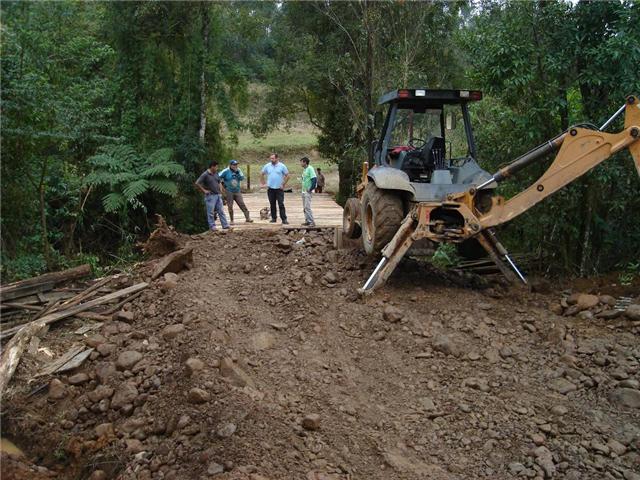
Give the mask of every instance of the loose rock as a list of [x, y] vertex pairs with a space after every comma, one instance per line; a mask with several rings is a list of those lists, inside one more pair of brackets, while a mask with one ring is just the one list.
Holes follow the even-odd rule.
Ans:
[[230, 379], [233, 384], [240, 387], [249, 386], [255, 386], [254, 382], [248, 374], [244, 370], [234, 363], [231, 358], [225, 357], [220, 362], [220, 372], [222, 376]]
[[179, 335], [185, 331], [185, 326], [182, 324], [175, 324], [165, 327], [162, 332], [162, 335], [165, 340], [170, 340], [175, 338]]
[[634, 408], [640, 408], [640, 391], [635, 389], [627, 388], [617, 388], [610, 393], [609, 399], [611, 402], [619, 406]]
[[323, 278], [326, 282], [330, 284], [334, 284], [338, 282], [338, 278], [336, 274], [331, 271], [329, 271], [324, 274]]
[[254, 349], [259, 351], [269, 349], [274, 345], [276, 341], [276, 337], [270, 332], [265, 331], [261, 331], [254, 334], [251, 338], [252, 345]]
[[192, 403], [196, 404], [200, 404], [205, 403], [209, 401], [211, 397], [209, 393], [203, 389], [197, 388], [192, 388], [188, 394], [188, 400]]
[[564, 378], [557, 378], [552, 380], [549, 384], [550, 388], [555, 391], [564, 395], [577, 390], [577, 386]]
[[213, 462], [208, 465], [207, 470], [207, 474], [210, 475], [216, 475], [220, 474], [224, 472], [224, 466], [215, 462]]
[[435, 337], [432, 342], [432, 346], [434, 350], [438, 351], [446, 355], [459, 356], [459, 350], [455, 344], [451, 340], [448, 336], [439, 334]]
[[221, 438], [227, 438], [232, 436], [235, 432], [237, 428], [235, 424], [233, 423], [225, 423], [216, 430], [216, 435]]
[[385, 321], [392, 323], [398, 322], [404, 318], [404, 313], [399, 308], [389, 305], [384, 308], [383, 313], [383, 317]]
[[89, 377], [90, 376], [83, 372], [75, 374], [68, 378], [69, 383], [72, 385], [78, 385], [86, 382], [89, 381]]
[[579, 294], [576, 303], [580, 310], [584, 310], [592, 308], [598, 305], [599, 301], [599, 297], [595, 295], [587, 294]]
[[204, 369], [205, 365], [200, 359], [191, 357], [185, 363], [186, 368], [187, 372], [188, 375], [191, 376], [200, 371]]
[[135, 316], [133, 312], [131, 311], [120, 310], [113, 315], [113, 320], [117, 321], [121, 321], [127, 323], [132, 323], [134, 320]]
[[302, 426], [307, 430], [316, 431], [314, 430], [319, 430], [321, 418], [319, 414], [311, 413], [313, 414], [307, 414], [302, 420]]
[[143, 357], [142, 353], [133, 350], [131, 351], [125, 351], [120, 354], [116, 362], [116, 367], [121, 370], [129, 370], [139, 362]]
[[138, 391], [136, 385], [130, 382], [126, 382], [119, 385], [116, 390], [111, 402], [111, 407], [117, 409], [124, 407], [125, 405], [132, 404], [138, 395]]
[[624, 312], [626, 317], [634, 321], [640, 321], [640, 304], [630, 304]]
[[67, 395], [65, 384], [58, 379], [55, 378], [50, 381], [49, 386], [49, 390], [48, 394], [49, 398], [58, 400], [63, 398]]

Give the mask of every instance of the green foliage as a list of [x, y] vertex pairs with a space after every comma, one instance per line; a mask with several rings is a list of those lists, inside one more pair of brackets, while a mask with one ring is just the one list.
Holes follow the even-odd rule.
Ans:
[[[489, 94], [473, 110], [480, 159], [484, 167], [492, 171], [566, 129], [569, 125], [587, 122], [600, 125], [623, 103], [626, 94], [640, 91], [640, 79], [637, 74], [637, 66], [640, 62], [640, 30], [637, 25], [638, 3], [622, 2], [517, 2], [484, 3], [459, 38], [472, 68], [468, 69], [469, 81]], [[622, 259], [634, 258], [640, 250], [640, 235], [636, 226], [640, 221], [640, 198], [637, 194], [640, 183], [627, 153], [606, 162], [578, 181], [559, 192], [503, 229], [506, 241], [515, 250], [540, 252], [554, 269], [586, 274], [611, 268]], [[500, 187], [500, 193], [509, 197], [529, 186], [543, 173], [547, 165], [535, 165]], [[619, 120], [611, 130], [617, 130], [622, 126]], [[625, 60], [612, 62], [615, 57]]]
[[630, 262], [619, 264], [618, 267], [622, 267], [623, 271], [619, 275], [619, 281], [621, 285], [626, 286], [631, 285], [640, 275], [640, 261], [630, 261]]
[[456, 266], [460, 263], [460, 257], [454, 244], [444, 244], [439, 244], [439, 245], [436, 251], [432, 256], [431, 263], [435, 266], [441, 269], [449, 269]]
[[141, 158], [131, 145], [109, 145], [101, 148], [97, 154], [89, 158], [88, 162], [96, 168], [84, 178], [87, 185], [93, 187], [105, 187], [108, 192], [103, 198], [103, 205], [106, 212], [111, 213], [121, 211], [126, 211], [129, 205], [135, 208], [147, 209], [140, 199], [144, 194], [151, 192], [159, 193], [173, 197], [178, 194], [178, 187], [174, 178], [185, 174], [184, 166], [172, 161], [173, 151], [167, 148], [161, 149], [154, 152], [145, 159]]
[[28, 278], [42, 274], [47, 270], [47, 265], [44, 256], [40, 253], [33, 254], [23, 254], [15, 258], [7, 258], [2, 260], [2, 275], [3, 281], [14, 281]]
[[[201, 199], [191, 185], [210, 159], [227, 160], [244, 129], [259, 136], [306, 115], [317, 131], [317, 145], [324, 159], [337, 163], [340, 176], [339, 202], [352, 195], [375, 134], [373, 120], [378, 96], [389, 89], [407, 86], [483, 88], [488, 95], [473, 111], [481, 160], [490, 171], [573, 124], [588, 121], [600, 125], [622, 102], [624, 94], [640, 92], [639, 2], [524, 2], [512, 1], [462, 2], [330, 2], [2, 2], [1, 7], [1, 183], [2, 272], [5, 277], [27, 276], [89, 256], [98, 268], [136, 258], [132, 246], [150, 230], [152, 214], [160, 213], [182, 231], [192, 232], [206, 228]], [[542, 251], [558, 269], [589, 273], [634, 260], [640, 247], [638, 178], [626, 155], [602, 166], [504, 229], [506, 240], [515, 250]], [[500, 189], [511, 197], [544, 171], [540, 165]], [[260, 149], [279, 144], [267, 138]], [[258, 86], [249, 93], [249, 82]]]

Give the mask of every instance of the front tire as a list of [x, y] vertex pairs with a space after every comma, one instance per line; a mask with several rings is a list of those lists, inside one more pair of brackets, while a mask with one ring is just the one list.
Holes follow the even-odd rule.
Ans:
[[365, 251], [368, 255], [375, 255], [379, 253], [393, 237], [399, 228], [402, 222], [404, 214], [402, 197], [395, 191], [378, 189], [374, 183], [370, 181], [365, 188], [361, 201], [362, 208], [360, 217], [361, 221], [363, 244]]

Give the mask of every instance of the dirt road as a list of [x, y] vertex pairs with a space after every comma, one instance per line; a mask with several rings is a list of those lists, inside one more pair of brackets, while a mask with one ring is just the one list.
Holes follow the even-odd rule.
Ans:
[[[3, 432], [24, 450], [30, 460], [61, 478], [315, 480], [366, 479], [468, 479], [477, 478], [640, 479], [639, 327], [636, 321], [557, 316], [549, 308], [560, 300], [559, 291], [548, 295], [504, 291], [499, 285], [477, 290], [416, 264], [407, 263], [378, 296], [364, 299], [354, 294], [372, 268], [372, 262], [357, 252], [333, 250], [330, 234], [246, 231], [204, 236], [191, 240], [196, 266], [168, 282], [158, 281], [127, 308], [129, 312], [83, 340], [97, 349], [93, 359], [68, 376], [61, 375], [33, 395], [25, 380], [39, 358], [26, 358], [16, 374], [16, 393], [3, 404]], [[79, 338], [61, 326], [47, 335], [58, 354]]]

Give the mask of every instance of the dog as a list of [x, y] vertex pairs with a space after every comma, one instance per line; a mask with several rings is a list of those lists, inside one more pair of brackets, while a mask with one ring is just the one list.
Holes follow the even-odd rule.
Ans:
[[265, 207], [260, 210], [260, 218], [261, 220], [265, 220], [269, 219], [270, 215], [270, 207]]

